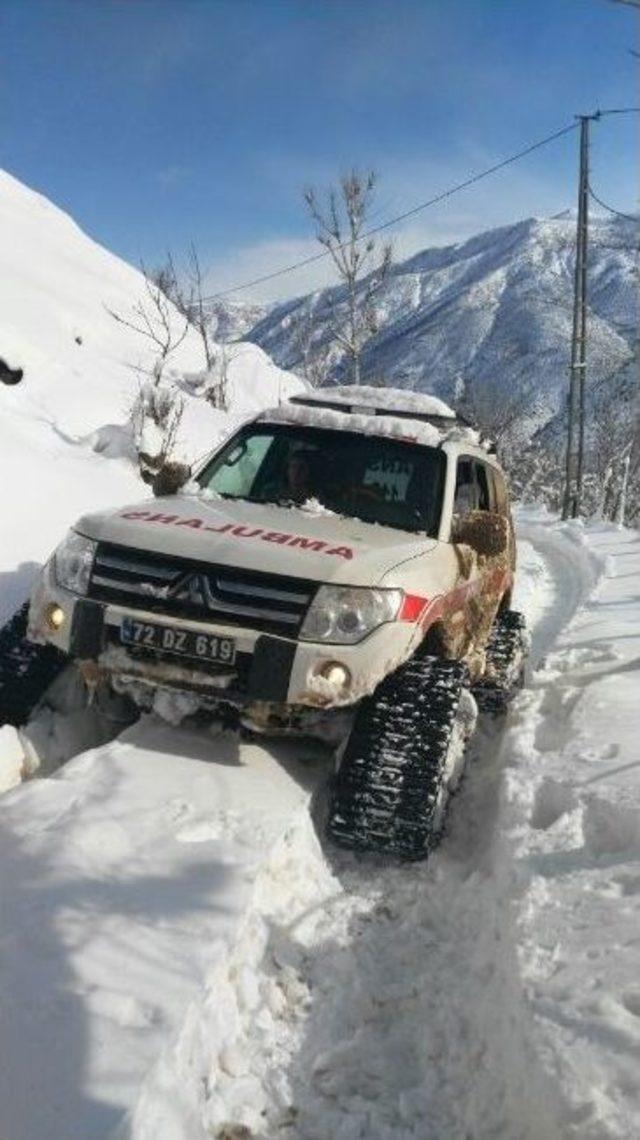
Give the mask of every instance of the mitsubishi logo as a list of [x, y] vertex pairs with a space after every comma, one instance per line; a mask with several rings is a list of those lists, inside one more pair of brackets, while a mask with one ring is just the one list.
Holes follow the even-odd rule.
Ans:
[[189, 602], [190, 604], [210, 609], [214, 604], [208, 580], [204, 574], [187, 574], [169, 588], [167, 596], [172, 599]]
[[159, 600], [173, 600], [187, 602], [192, 605], [210, 609], [215, 607], [215, 601], [206, 575], [199, 573], [187, 573], [180, 576], [169, 585], [161, 586], [151, 583], [141, 583], [141, 589], [144, 594]]

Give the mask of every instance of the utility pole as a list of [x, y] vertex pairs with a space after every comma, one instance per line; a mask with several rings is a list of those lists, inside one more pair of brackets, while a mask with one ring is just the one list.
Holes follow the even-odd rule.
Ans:
[[576, 257], [574, 279], [574, 298], [568, 407], [566, 463], [562, 518], [577, 517], [580, 511], [584, 467], [586, 370], [588, 267], [589, 144], [589, 122], [598, 120], [601, 114], [597, 111], [594, 115], [580, 116], [580, 159], [578, 193], [578, 214], [576, 236]]

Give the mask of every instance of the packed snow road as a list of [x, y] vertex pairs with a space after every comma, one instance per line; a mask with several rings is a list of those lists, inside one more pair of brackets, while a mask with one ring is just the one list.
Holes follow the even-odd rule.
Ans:
[[[505, 766], [512, 764], [529, 726], [526, 692], [510, 720], [505, 741], [499, 722], [484, 722], [472, 747], [468, 778], [452, 806], [448, 836], [429, 864], [399, 867], [322, 850], [308, 807], [312, 792], [326, 779], [327, 762], [308, 747], [238, 743], [236, 737], [170, 728], [154, 720], [143, 721], [114, 742], [70, 761], [55, 779], [32, 782], [4, 796], [0, 815], [2, 880], [0, 1134], [4, 1140], [42, 1140], [60, 1136], [102, 1140], [113, 1135], [158, 1140], [287, 1135], [316, 1140], [493, 1138], [539, 1140], [564, 1136], [625, 1136], [624, 1132], [574, 1132], [544, 1059], [550, 1048], [526, 993], [514, 911], [514, 839], [502, 822]], [[532, 516], [521, 519], [519, 603], [533, 625], [535, 666], [584, 600], [600, 570], [578, 529], [553, 527]], [[536, 954], [534, 931], [527, 932], [530, 959]], [[575, 1119], [588, 1120], [582, 1105]]]

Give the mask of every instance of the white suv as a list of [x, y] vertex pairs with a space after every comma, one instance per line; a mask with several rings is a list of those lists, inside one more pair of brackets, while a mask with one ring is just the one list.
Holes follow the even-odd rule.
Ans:
[[525, 646], [521, 619], [509, 610], [516, 553], [504, 479], [495, 454], [444, 403], [432, 397], [388, 389], [345, 387], [299, 396], [243, 425], [210, 456], [180, 493], [81, 518], [45, 567], [31, 598], [28, 632], [81, 662], [86, 675], [106, 678], [139, 697], [161, 688], [193, 693], [202, 705], [239, 709], [242, 721], [259, 731], [292, 731], [344, 737], [328, 827], [335, 839], [348, 845], [424, 856], [440, 827], [447, 792], [458, 772], [452, 741], [469, 731], [468, 701], [461, 695], [470, 685], [487, 704], [502, 705], [519, 681]]

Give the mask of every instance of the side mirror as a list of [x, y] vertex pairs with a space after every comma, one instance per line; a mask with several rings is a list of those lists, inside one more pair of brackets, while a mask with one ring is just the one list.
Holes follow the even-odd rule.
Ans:
[[151, 484], [154, 497], [161, 497], [175, 495], [189, 479], [191, 474], [191, 469], [188, 465], [177, 462], [168, 462], [154, 475]]
[[479, 556], [494, 557], [502, 554], [507, 550], [509, 538], [509, 526], [507, 518], [503, 515], [492, 512], [475, 510], [459, 518], [455, 518], [452, 527], [452, 541], [456, 544], [465, 544], [474, 550]]

